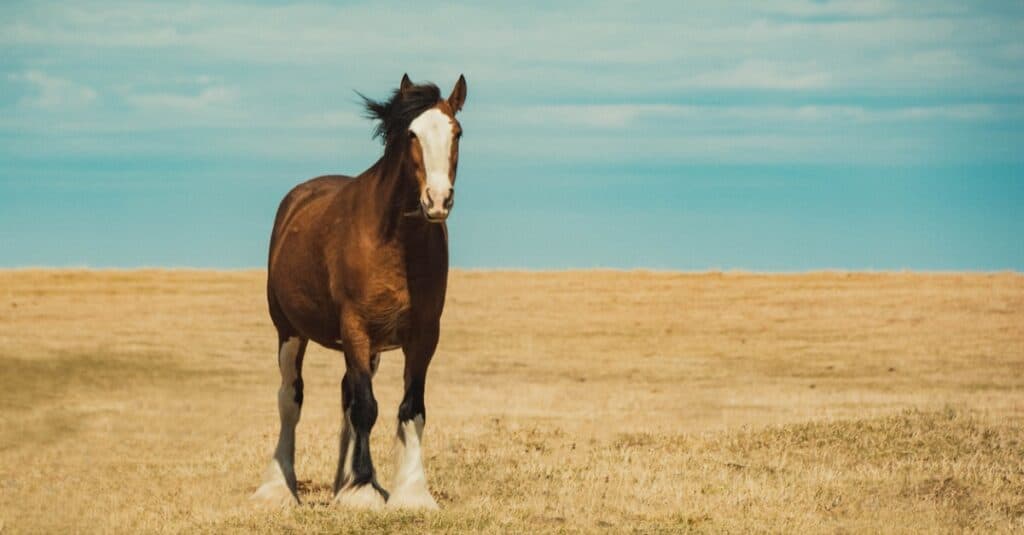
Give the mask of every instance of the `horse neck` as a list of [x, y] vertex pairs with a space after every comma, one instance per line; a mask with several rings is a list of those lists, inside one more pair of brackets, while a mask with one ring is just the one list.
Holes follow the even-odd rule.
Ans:
[[377, 227], [382, 238], [389, 240], [395, 238], [398, 230], [409, 218], [404, 214], [408, 209], [405, 202], [413, 195], [414, 179], [405, 175], [405, 167], [403, 160], [406, 156], [404, 151], [394, 148], [386, 148], [383, 156], [375, 165], [375, 175], [372, 179], [369, 195], [373, 198], [369, 205], [377, 220]]

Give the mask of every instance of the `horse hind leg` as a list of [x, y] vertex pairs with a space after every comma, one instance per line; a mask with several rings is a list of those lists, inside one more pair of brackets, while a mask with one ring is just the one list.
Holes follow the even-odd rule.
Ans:
[[278, 405], [281, 425], [277, 444], [273, 457], [264, 472], [262, 483], [250, 499], [269, 505], [278, 506], [298, 504], [297, 481], [294, 469], [295, 439], [295, 430], [300, 418], [303, 395], [303, 383], [301, 373], [302, 363], [308, 340], [297, 337], [282, 337], [279, 341], [278, 361], [281, 378], [281, 384], [278, 391]]

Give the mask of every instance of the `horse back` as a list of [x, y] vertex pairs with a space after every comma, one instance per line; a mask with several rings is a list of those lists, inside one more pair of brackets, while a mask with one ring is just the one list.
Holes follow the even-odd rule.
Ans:
[[353, 181], [353, 177], [342, 175], [325, 175], [308, 180], [293, 187], [285, 196], [280, 203], [276, 214], [270, 242], [268, 268], [273, 265], [275, 254], [281, 233], [286, 229], [297, 213], [301, 211], [302, 207], [324, 197], [338, 192]]

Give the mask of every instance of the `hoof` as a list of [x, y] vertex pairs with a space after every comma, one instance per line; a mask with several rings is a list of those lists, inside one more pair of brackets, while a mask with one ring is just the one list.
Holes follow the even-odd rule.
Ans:
[[387, 508], [392, 509], [421, 510], [434, 511], [440, 508], [430, 493], [424, 489], [400, 489], [391, 494], [387, 502]]
[[369, 510], [377, 510], [383, 508], [386, 502], [385, 496], [375, 488], [373, 484], [365, 484], [356, 486], [346, 487], [338, 492], [333, 501], [334, 504], [349, 508]]
[[284, 481], [274, 481], [262, 484], [254, 493], [250, 498], [250, 500], [257, 503], [262, 506], [273, 508], [282, 508], [300, 504], [297, 497]]

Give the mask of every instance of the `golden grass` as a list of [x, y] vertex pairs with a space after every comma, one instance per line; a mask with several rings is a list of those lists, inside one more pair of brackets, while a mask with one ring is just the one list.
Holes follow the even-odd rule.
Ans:
[[[1024, 278], [1017, 274], [688, 274], [633, 272], [454, 272], [441, 340], [427, 386], [426, 468], [442, 510], [438, 513], [356, 513], [329, 506], [340, 418], [338, 382], [344, 365], [337, 355], [316, 346], [305, 358], [306, 403], [298, 432], [297, 468], [304, 506], [284, 511], [259, 511], [247, 503], [277, 438], [275, 336], [265, 311], [262, 272], [0, 270], [0, 532], [500, 531], [647, 532], [1021, 531], [1024, 524]], [[394, 417], [401, 394], [401, 354], [386, 353], [374, 386], [382, 409], [372, 444], [382, 482], [390, 481]]]

